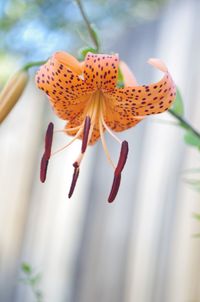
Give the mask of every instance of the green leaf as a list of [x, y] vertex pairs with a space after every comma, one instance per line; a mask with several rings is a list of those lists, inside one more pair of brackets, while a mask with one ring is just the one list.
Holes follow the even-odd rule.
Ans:
[[189, 130], [187, 130], [184, 136], [184, 140], [186, 144], [196, 147], [200, 150], [200, 139], [196, 134]]
[[184, 105], [182, 97], [179, 89], [176, 86], [176, 97], [175, 101], [174, 101], [172, 106], [171, 109], [173, 112], [182, 117], [184, 114]]
[[200, 238], [200, 233], [195, 233], [197, 234], [193, 234], [192, 237], [195, 238]]
[[119, 88], [123, 88], [124, 86], [124, 80], [123, 75], [120, 68], [118, 68], [118, 76], [117, 87]]
[[198, 220], [200, 221], [200, 214], [196, 213], [193, 213], [193, 217]]
[[78, 60], [83, 61], [85, 58], [88, 52], [95, 53], [97, 53], [97, 50], [89, 46], [85, 47], [84, 47], [79, 50]]
[[200, 173], [200, 168], [190, 168], [186, 169], [182, 172], [189, 174], [190, 173], [192, 173], [195, 174], [193, 173], [198, 174]]
[[34, 276], [30, 278], [30, 282], [32, 286], [36, 286], [39, 282], [40, 284], [41, 278], [41, 274], [39, 273]]
[[187, 184], [191, 186], [192, 189], [198, 192], [200, 192], [200, 179], [184, 179], [184, 180]]
[[24, 263], [21, 264], [21, 268], [22, 270], [25, 274], [29, 274], [29, 275], [32, 273], [32, 269], [30, 265], [29, 264], [24, 262]]
[[37, 290], [36, 293], [37, 298], [41, 299], [43, 296], [43, 294], [41, 290]]

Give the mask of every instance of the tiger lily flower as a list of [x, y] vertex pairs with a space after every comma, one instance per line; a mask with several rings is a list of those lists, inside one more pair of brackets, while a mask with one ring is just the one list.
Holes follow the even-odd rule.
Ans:
[[[173, 81], [166, 67], [163, 62], [157, 59], [150, 59], [149, 63], [163, 72], [164, 76], [159, 82], [148, 85], [138, 86], [136, 80], [126, 64], [119, 61], [118, 54], [112, 55], [88, 53], [84, 62], [78, 62], [74, 57], [67, 53], [63, 52], [56, 52], [39, 70], [36, 75], [36, 85], [47, 94], [50, 102], [56, 115], [67, 122], [63, 132], [74, 137], [69, 143], [59, 150], [53, 153], [51, 151], [52, 140], [54, 131], [52, 122], [49, 124], [46, 135], [45, 144], [45, 151], [41, 163], [40, 177], [42, 182], [45, 182], [48, 162], [51, 156], [67, 147], [77, 139], [82, 139], [81, 151], [74, 163], [74, 172], [68, 197], [71, 197], [73, 193], [79, 174], [80, 166], [88, 145], [94, 145], [100, 137], [106, 155], [114, 170], [114, 179], [108, 201], [111, 202], [115, 199], [118, 191], [121, 179], [121, 174], [127, 159], [128, 151], [128, 142], [120, 140], [114, 132], [120, 132], [132, 127], [142, 120], [145, 116], [164, 112], [171, 106], [176, 94], [176, 89]], [[105, 130], [121, 145], [121, 150], [117, 166], [112, 160], [108, 150], [104, 136]], [[119, 65], [124, 77], [124, 88], [117, 88], [118, 73]]]

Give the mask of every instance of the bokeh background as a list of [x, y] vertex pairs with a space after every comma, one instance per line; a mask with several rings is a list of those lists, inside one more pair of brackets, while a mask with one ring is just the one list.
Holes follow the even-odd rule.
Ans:
[[[129, 140], [130, 152], [118, 196], [113, 204], [108, 204], [106, 200], [112, 183], [113, 172], [105, 157], [100, 143], [89, 149], [83, 163], [77, 187], [73, 197], [69, 200], [67, 195], [73, 171], [72, 163], [79, 151], [80, 142], [76, 142], [67, 150], [52, 158], [49, 168], [47, 181], [44, 185], [39, 182], [39, 163], [43, 148], [44, 135], [47, 124], [51, 121], [55, 122], [56, 129], [61, 129], [65, 123], [54, 116], [45, 96], [36, 89], [33, 78], [23, 96], [0, 128], [0, 302], [33, 302], [34, 298], [29, 288], [18, 282], [22, 274], [20, 268], [22, 262], [26, 261], [42, 274], [41, 286], [46, 302], [183, 302], [200, 302], [200, 239], [192, 237], [195, 233], [200, 233], [200, 223], [193, 218], [191, 214], [200, 212], [200, 195], [183, 181], [187, 176], [187, 169], [199, 167], [199, 154], [196, 149], [184, 145], [182, 129], [174, 125], [175, 120], [167, 113], [157, 116], [148, 118], [133, 129], [120, 134], [121, 138]], [[116, 51], [122, 59], [129, 63], [140, 83], [145, 84], [159, 79], [161, 75], [146, 64], [148, 57], [158, 57], [164, 59], [184, 98], [186, 116], [196, 128], [200, 130], [200, 85], [200, 17], [200, 0], [128, 0], [103, 0], [82, 2], [89, 17], [99, 27], [104, 52]], [[57, 50], [65, 50], [77, 55], [80, 47], [85, 46], [89, 38], [76, 4], [72, 1], [40, 0], [0, 0], [0, 83], [2, 87], [10, 75], [28, 61], [45, 59]], [[118, 146], [110, 137], [106, 137], [113, 159], [117, 160], [119, 151]], [[57, 133], [54, 140], [54, 148], [64, 145], [69, 139], [63, 133]], [[36, 69], [32, 69], [32, 78]]]

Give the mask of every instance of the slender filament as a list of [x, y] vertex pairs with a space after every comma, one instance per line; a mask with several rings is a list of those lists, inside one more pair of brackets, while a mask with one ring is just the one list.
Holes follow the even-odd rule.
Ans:
[[115, 171], [115, 166], [112, 160], [107, 147], [104, 136], [103, 132], [103, 128], [101, 120], [99, 120], [99, 127], [101, 140], [104, 151], [109, 162], [112, 166]]
[[52, 153], [51, 156], [53, 156], [63, 150], [69, 146], [80, 136], [83, 131], [83, 126], [82, 126], [71, 141], [67, 144], [61, 148]]
[[66, 132], [64, 133], [69, 132], [79, 130], [81, 126], [76, 126], [78, 127], [70, 128], [66, 129], [54, 130], [54, 133], [61, 132]]
[[123, 142], [112, 132], [112, 131], [107, 125], [104, 120], [103, 115], [101, 115], [101, 120], [103, 125], [112, 137], [120, 144]]

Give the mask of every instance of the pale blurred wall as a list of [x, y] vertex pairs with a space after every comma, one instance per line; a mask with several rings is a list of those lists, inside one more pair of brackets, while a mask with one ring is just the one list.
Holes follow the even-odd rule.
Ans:
[[[20, 272], [19, 268], [22, 261], [28, 261], [43, 274], [42, 286], [45, 296], [45, 301], [52, 302], [133, 302], [193, 302], [200, 301], [199, 272], [200, 240], [192, 238], [192, 234], [200, 231], [200, 225], [192, 217], [192, 212], [200, 212], [200, 196], [189, 188], [181, 179], [183, 169], [191, 167], [197, 167], [199, 163], [199, 153], [185, 146], [182, 139], [182, 131], [177, 127], [159, 123], [155, 120], [162, 118], [171, 119], [167, 114], [153, 118], [149, 118], [135, 128], [119, 135], [130, 142], [130, 153], [123, 177], [119, 194], [114, 204], [108, 205], [106, 200], [112, 181], [112, 171], [105, 158], [100, 144], [90, 149], [84, 161], [76, 191], [72, 199], [68, 201], [67, 194], [72, 172], [71, 164], [79, 151], [80, 143], [75, 144], [68, 150], [52, 159], [49, 169], [47, 182], [43, 185], [38, 181], [39, 165], [45, 128], [49, 121], [54, 120], [57, 130], [64, 124], [53, 116], [46, 99], [30, 84], [23, 98], [0, 129], [0, 182], [1, 186], [0, 221], [0, 302], [32, 302], [33, 298], [29, 290], [19, 283]], [[200, 4], [199, 0], [171, 1], [158, 21], [128, 29], [111, 48], [120, 53], [120, 57], [129, 62], [141, 83], [159, 79], [160, 75], [154, 73], [151, 67], [144, 66], [149, 57], [156, 56], [164, 59], [183, 94], [186, 105], [187, 116], [196, 127], [200, 129], [199, 119], [200, 113], [199, 96], [200, 62], [199, 58], [200, 48], [200, 23], [199, 18]], [[118, 147], [107, 135], [109, 147], [114, 158], [117, 159]], [[67, 139], [61, 134], [57, 134], [55, 141], [55, 148], [64, 144]]]

